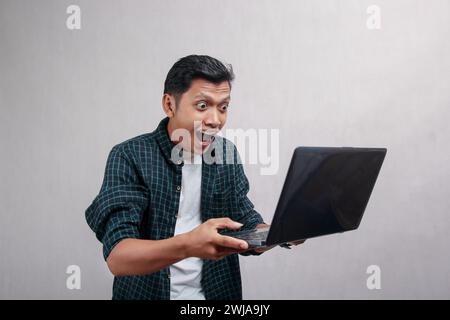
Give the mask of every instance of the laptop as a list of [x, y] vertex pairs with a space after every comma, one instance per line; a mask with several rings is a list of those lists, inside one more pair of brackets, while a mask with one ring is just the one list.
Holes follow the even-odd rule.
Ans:
[[278, 245], [289, 247], [288, 242], [307, 239], [326, 235], [344, 232], [357, 229], [359, 226], [388, 149], [383, 148], [325, 147], [297, 147], [294, 152], [272, 222], [270, 227], [239, 231], [226, 232], [222, 234], [244, 240], [248, 243], [250, 248]]

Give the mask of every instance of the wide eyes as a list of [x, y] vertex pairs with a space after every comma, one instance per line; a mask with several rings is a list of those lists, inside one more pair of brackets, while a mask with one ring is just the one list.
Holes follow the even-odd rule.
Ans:
[[202, 101], [202, 102], [197, 103], [197, 108], [200, 110], [205, 110], [207, 109], [207, 105], [206, 103]]
[[[204, 101], [203, 101], [196, 103], [196, 108], [201, 111], [203, 111], [207, 109], [208, 108], [208, 104]], [[223, 105], [219, 107], [220, 111], [225, 112], [226, 112], [228, 108], [228, 104], [223, 104]]]

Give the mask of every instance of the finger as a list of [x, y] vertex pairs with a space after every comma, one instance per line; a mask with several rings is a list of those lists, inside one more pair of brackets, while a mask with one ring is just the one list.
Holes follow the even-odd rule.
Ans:
[[215, 218], [217, 219], [212, 219], [215, 227], [218, 229], [228, 228], [229, 229], [238, 229], [242, 227], [243, 225], [243, 224], [232, 220], [229, 218]]
[[235, 250], [237, 249], [232, 249], [225, 247], [218, 247], [217, 250], [219, 255], [223, 257], [228, 255], [233, 254], [244, 252], [249, 249], [241, 249]]
[[216, 244], [223, 247], [235, 249], [237, 250], [246, 249], [248, 248], [248, 244], [246, 241], [237, 239], [232, 237], [218, 235], [217, 239]]
[[237, 254], [243, 252], [247, 251], [246, 250], [240, 249], [238, 250], [225, 247], [221, 247], [219, 246], [217, 247], [216, 248], [216, 257], [217, 259], [221, 259], [229, 255], [233, 254]]

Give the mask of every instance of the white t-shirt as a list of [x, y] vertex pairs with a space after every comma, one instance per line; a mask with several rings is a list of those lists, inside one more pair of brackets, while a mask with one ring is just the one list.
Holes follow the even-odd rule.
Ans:
[[[196, 153], [192, 160], [190, 153], [183, 151], [184, 163], [182, 170], [182, 186], [178, 214], [175, 229], [175, 235], [190, 231], [202, 223], [200, 210], [201, 196], [202, 156]], [[170, 300], [178, 299], [187, 300], [204, 300], [205, 298], [201, 285], [202, 270], [203, 262], [200, 258], [191, 257], [180, 261], [170, 266]]]

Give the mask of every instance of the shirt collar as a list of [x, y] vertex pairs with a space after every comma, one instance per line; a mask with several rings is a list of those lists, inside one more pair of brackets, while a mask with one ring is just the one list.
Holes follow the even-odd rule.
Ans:
[[172, 150], [176, 145], [176, 144], [171, 141], [167, 130], [167, 125], [169, 121], [169, 117], [165, 117], [165, 118], [161, 120], [158, 126], [155, 131], [156, 140], [160, 147], [165, 158], [169, 161], [173, 163], [174, 163], [171, 158]]

